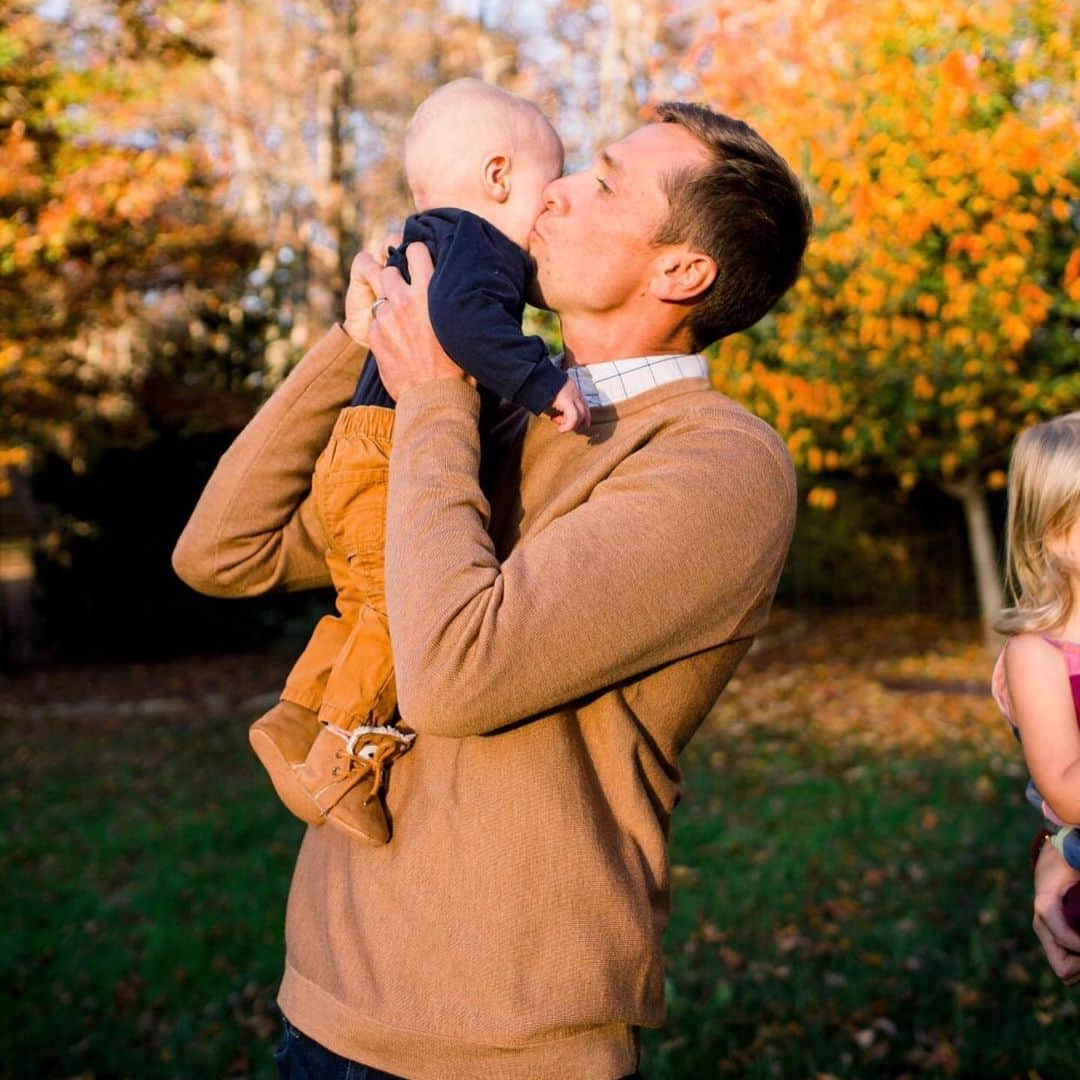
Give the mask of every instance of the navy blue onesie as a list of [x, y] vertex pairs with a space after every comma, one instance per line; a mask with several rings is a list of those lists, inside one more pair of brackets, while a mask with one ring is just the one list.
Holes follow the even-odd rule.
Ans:
[[[390, 249], [387, 262], [409, 279], [404, 250], [411, 242], [424, 242], [435, 265], [428, 296], [431, 325], [443, 349], [465, 372], [475, 377], [481, 387], [538, 414], [550, 405], [567, 380], [567, 374], [553, 365], [541, 337], [522, 335], [521, 324], [525, 293], [532, 267], [528, 254], [491, 224], [466, 210], [443, 207], [407, 218], [401, 246]], [[373, 356], [369, 354], [350, 404], [395, 407], [383, 384]]]

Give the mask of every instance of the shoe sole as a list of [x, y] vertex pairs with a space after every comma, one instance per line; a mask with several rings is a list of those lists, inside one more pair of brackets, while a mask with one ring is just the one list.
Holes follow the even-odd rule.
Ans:
[[324, 824], [326, 820], [324, 813], [297, 777], [293, 766], [283, 757], [272, 739], [265, 733], [254, 728], [249, 731], [249, 743], [266, 771], [277, 795], [286, 808], [304, 823], [317, 826]]

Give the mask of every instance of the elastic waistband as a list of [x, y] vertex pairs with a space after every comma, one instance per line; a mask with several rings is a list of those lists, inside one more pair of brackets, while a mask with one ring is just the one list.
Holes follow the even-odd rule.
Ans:
[[368, 405], [343, 407], [334, 427], [331, 437], [346, 437], [358, 435], [365, 435], [388, 443], [392, 441], [395, 417], [395, 410], [380, 406]]

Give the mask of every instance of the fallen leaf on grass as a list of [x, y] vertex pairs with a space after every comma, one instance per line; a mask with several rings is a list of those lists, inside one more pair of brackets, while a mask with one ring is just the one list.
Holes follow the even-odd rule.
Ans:
[[929, 1036], [918, 1036], [920, 1042], [928, 1044], [914, 1049], [906, 1055], [906, 1060], [926, 1071], [940, 1070], [948, 1075], [954, 1075], [959, 1067], [959, 1059], [953, 1044], [946, 1038], [937, 1034]]
[[1005, 977], [1008, 981], [1023, 985], [1028, 984], [1031, 980], [1031, 976], [1027, 969], [1015, 961], [1008, 963], [1005, 972]]

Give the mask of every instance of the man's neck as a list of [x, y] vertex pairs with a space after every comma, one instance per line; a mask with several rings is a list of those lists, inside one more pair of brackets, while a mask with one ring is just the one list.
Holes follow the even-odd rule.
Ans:
[[587, 320], [563, 318], [564, 366], [585, 366], [624, 358], [691, 353], [695, 351], [691, 335], [684, 323], [674, 327], [670, 323], [648, 325], [645, 321], [635, 322], [624, 315], [617, 323], [606, 320]]

